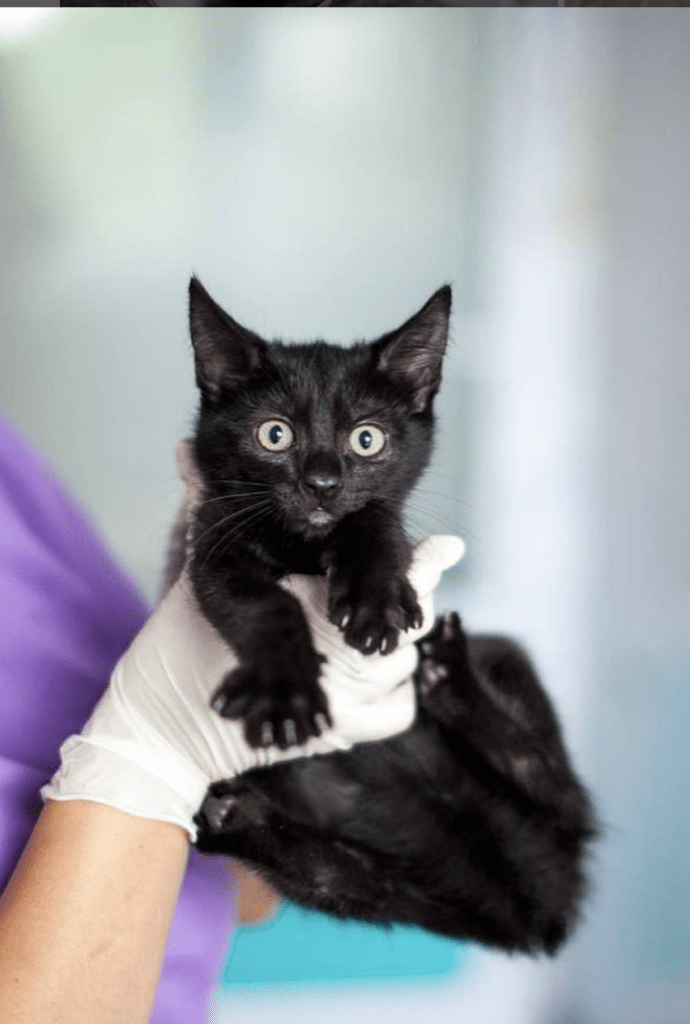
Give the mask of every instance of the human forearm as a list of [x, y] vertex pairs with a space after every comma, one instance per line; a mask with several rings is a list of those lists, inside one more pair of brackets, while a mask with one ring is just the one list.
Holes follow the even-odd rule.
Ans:
[[177, 825], [138, 817], [89, 801], [73, 800], [60, 802], [48, 801], [0, 903], [0, 1024], [146, 1024], [151, 1014], [169, 931], [187, 860], [189, 839]]
[[238, 915], [238, 924], [243, 925], [250, 925], [262, 923], [272, 918], [276, 913], [280, 905], [281, 899], [273, 889], [257, 873], [238, 861], [231, 861], [237, 893]]

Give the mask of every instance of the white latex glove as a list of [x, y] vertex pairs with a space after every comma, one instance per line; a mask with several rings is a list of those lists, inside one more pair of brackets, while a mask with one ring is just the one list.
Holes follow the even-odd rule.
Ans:
[[465, 548], [459, 537], [429, 537], [416, 546], [409, 576], [425, 616], [421, 628], [401, 634], [397, 649], [389, 655], [363, 655], [346, 645], [339, 630], [327, 620], [327, 581], [322, 577], [291, 576], [280, 582], [300, 600], [310, 625], [315, 646], [327, 659], [319, 679], [328, 697], [333, 726], [304, 744], [281, 751], [277, 747], [253, 748], [246, 743], [241, 722], [222, 718], [209, 705], [221, 679], [238, 664], [237, 657], [199, 611], [186, 569], [115, 667], [108, 687], [80, 734], [68, 737], [60, 749], [62, 765], [41, 792], [44, 799], [90, 799], [136, 815], [180, 824], [194, 841], [197, 829], [192, 821], [211, 783], [275, 761], [345, 749], [357, 742], [386, 738], [411, 726], [416, 711], [412, 675], [419, 655], [413, 641], [424, 635], [433, 625], [432, 595], [443, 570], [459, 560]]

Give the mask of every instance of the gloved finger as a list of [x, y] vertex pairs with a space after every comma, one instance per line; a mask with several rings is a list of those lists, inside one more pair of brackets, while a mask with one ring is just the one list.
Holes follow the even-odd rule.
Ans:
[[465, 544], [459, 537], [451, 535], [432, 535], [419, 542], [414, 546], [411, 566], [408, 575], [408, 579], [420, 598], [425, 596], [432, 592], [439, 583], [442, 573], [461, 559], [465, 550]]
[[329, 703], [333, 724], [333, 733], [349, 744], [383, 739], [401, 732], [411, 726], [416, 713], [416, 695], [410, 676], [397, 687], [390, 687], [374, 700], [364, 700], [361, 694], [339, 687], [334, 689], [329, 695]]
[[185, 485], [186, 491], [184, 500], [188, 508], [192, 508], [199, 502], [203, 487], [201, 477], [194, 459], [192, 442], [188, 440], [181, 440], [176, 446], [175, 456], [178, 474]]
[[202, 497], [203, 491], [203, 484], [193, 456], [193, 449], [192, 442], [188, 440], [182, 440], [176, 445], [175, 456], [178, 473], [185, 486], [185, 493], [176, 517], [173, 533], [173, 547], [184, 544], [186, 551], [185, 558], [189, 559], [191, 552], [191, 527], [194, 513]]

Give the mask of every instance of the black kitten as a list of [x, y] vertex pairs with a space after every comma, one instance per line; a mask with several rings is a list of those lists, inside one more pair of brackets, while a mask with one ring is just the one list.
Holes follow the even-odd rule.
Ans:
[[[411, 551], [401, 523], [402, 503], [429, 460], [433, 437], [432, 400], [439, 386], [450, 311], [450, 289], [444, 288], [399, 329], [371, 343], [342, 348], [321, 343], [289, 346], [266, 342], [231, 320], [194, 279], [190, 286], [191, 329], [202, 399], [194, 450], [205, 488], [196, 518], [191, 577], [203, 612], [239, 653], [240, 666], [221, 683], [214, 705], [225, 716], [243, 719], [248, 742], [288, 745], [318, 731], [329, 714], [318, 680], [320, 662], [299, 604], [276, 585], [289, 572], [329, 572], [330, 614], [350, 644], [363, 651], [392, 651], [400, 631], [420, 621], [416, 596], [405, 579]], [[422, 643], [417, 677], [418, 713], [414, 725], [400, 736], [329, 755], [286, 762], [213, 784], [197, 817], [199, 850], [236, 856], [257, 867], [280, 892], [300, 902], [337, 915], [370, 921], [411, 923], [450, 936], [475, 939], [509, 950], [555, 952], [572, 928], [584, 890], [583, 856], [596, 831], [588, 798], [571, 769], [552, 708], [523, 652], [501, 638], [466, 638], [456, 615], [440, 620]]]
[[430, 460], [433, 430], [432, 401], [440, 383], [450, 307], [450, 289], [444, 286], [404, 326], [373, 343], [345, 348], [319, 343], [288, 346], [266, 342], [233, 321], [193, 278], [190, 287], [190, 321], [201, 407], [194, 443], [195, 456], [204, 484], [204, 496], [196, 517], [191, 576], [203, 614], [237, 651], [241, 664], [223, 680], [213, 705], [223, 716], [243, 719], [247, 741], [256, 746], [273, 742], [283, 748], [319, 733], [328, 716], [327, 702], [318, 682], [320, 662], [299, 602], [278, 585], [278, 578], [293, 572], [329, 574], [329, 618], [343, 630], [346, 642], [364, 653], [393, 651], [400, 631], [421, 624], [421, 609], [406, 577], [412, 549], [402, 526], [402, 503]]

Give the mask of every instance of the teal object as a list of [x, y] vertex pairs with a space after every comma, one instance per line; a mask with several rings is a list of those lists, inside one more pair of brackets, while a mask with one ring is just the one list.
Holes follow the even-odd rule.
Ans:
[[239, 929], [222, 976], [222, 985], [226, 988], [355, 981], [390, 981], [395, 979], [432, 978], [454, 974], [465, 966], [470, 957], [471, 945], [433, 935], [417, 928], [398, 926], [386, 928], [336, 919], [286, 902], [273, 920], [263, 925]]

